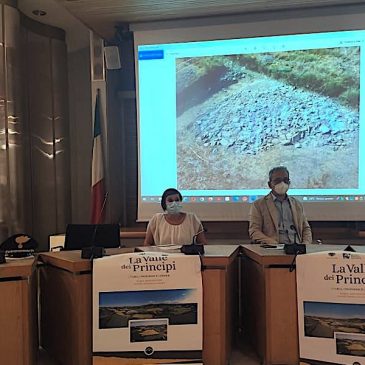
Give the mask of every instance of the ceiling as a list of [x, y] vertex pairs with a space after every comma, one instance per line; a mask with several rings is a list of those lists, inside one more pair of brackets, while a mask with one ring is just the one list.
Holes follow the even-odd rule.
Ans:
[[83, 23], [104, 37], [109, 38], [114, 35], [114, 26], [120, 24], [179, 19], [226, 15], [233, 15], [272, 10], [311, 8], [327, 6], [344, 5], [364, 4], [364, 0], [241, 0], [18, 0], [23, 12], [34, 18], [31, 10], [38, 9], [46, 11], [47, 15], [36, 20], [62, 27], [57, 19], [58, 16], [70, 16], [65, 9]]

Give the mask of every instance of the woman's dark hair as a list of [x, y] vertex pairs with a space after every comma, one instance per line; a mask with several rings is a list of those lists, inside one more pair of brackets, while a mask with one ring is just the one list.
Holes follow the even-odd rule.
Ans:
[[166, 199], [168, 196], [177, 194], [179, 197], [180, 201], [182, 201], [182, 196], [180, 192], [177, 189], [173, 188], [167, 188], [163, 193], [161, 199], [161, 206], [164, 211], [165, 211], [167, 207], [166, 206]]

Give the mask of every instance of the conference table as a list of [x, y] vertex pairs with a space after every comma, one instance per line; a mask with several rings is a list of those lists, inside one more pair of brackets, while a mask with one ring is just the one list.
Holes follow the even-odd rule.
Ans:
[[[242, 277], [243, 316], [244, 320], [243, 328], [253, 347], [264, 365], [278, 364], [295, 365], [299, 363], [299, 353], [296, 282], [296, 270], [290, 271], [294, 256], [285, 254], [283, 250], [264, 248], [256, 244], [242, 245], [243, 254]], [[307, 246], [307, 253], [344, 250], [348, 245], [318, 245], [312, 244]], [[365, 246], [353, 246], [357, 252], [365, 252]]]
[[37, 305], [37, 287], [36, 260], [33, 256], [32, 258], [12, 260], [0, 265], [0, 326], [1, 330], [0, 353], [0, 364], [19, 365], [36, 365], [38, 348]]
[[[42, 263], [40, 267], [41, 345], [60, 365], [92, 365], [92, 264], [89, 260], [80, 258], [80, 251], [42, 252], [39, 257]], [[228, 365], [230, 356], [233, 338], [237, 325], [238, 303], [238, 255], [240, 251], [240, 245], [205, 245], [205, 254], [202, 258], [203, 269], [202, 273], [203, 291], [203, 358], [204, 364], [213, 365]], [[133, 248], [108, 249], [106, 254], [117, 254], [134, 252]]]

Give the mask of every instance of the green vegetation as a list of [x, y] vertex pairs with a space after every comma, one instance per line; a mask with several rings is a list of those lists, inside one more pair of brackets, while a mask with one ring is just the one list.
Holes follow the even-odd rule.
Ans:
[[214, 68], [224, 66], [228, 66], [228, 64], [231, 64], [231, 57], [223, 56], [205, 56], [207, 57], [188, 58], [184, 59], [184, 62], [189, 63], [187, 64], [194, 65], [198, 70], [199, 68], [199, 75], [203, 75], [213, 70]]
[[311, 90], [326, 96], [338, 98], [343, 104], [357, 108], [359, 103], [359, 68], [360, 52], [359, 47], [344, 47], [331, 49], [296, 51], [260, 54], [241, 55], [239, 58], [239, 63], [246, 68], [266, 75], [272, 78], [285, 81], [295, 86]]
[[294, 86], [313, 91], [332, 98], [336, 98], [343, 104], [355, 108], [359, 107], [359, 87], [360, 79], [359, 75], [360, 51], [359, 47], [341, 47], [341, 48], [306, 50], [269, 53], [252, 54], [225, 56], [216, 56], [182, 59], [177, 64], [177, 69], [180, 70], [189, 65], [195, 68], [195, 79], [204, 75], [218, 67], [227, 67], [227, 78], [238, 79], [249, 70], [263, 74], [275, 79], [284, 81]]

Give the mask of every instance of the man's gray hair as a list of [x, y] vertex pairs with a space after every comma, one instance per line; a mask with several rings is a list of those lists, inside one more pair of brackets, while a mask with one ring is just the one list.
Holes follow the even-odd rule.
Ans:
[[288, 175], [289, 178], [289, 173], [288, 169], [284, 166], [278, 166], [273, 168], [269, 171], [269, 181], [271, 181], [272, 177], [273, 174], [278, 171], [285, 171]]

